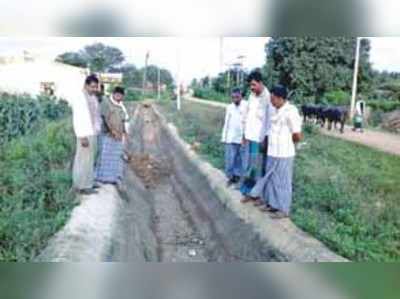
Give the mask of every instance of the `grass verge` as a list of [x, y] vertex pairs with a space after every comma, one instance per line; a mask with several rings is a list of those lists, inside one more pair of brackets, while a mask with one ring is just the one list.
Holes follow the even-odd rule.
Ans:
[[[292, 212], [292, 220], [300, 227], [320, 240], [337, 253], [354, 261], [400, 261], [400, 188], [400, 157], [390, 155], [359, 145], [318, 134], [311, 128], [306, 129], [306, 143], [298, 153], [295, 168], [294, 202]], [[225, 109], [193, 103], [184, 102], [182, 112], [176, 112], [173, 103], [158, 103], [167, 118], [177, 126], [183, 138], [189, 143], [199, 143], [198, 153], [216, 167], [223, 170], [223, 148], [220, 142], [220, 137]]]

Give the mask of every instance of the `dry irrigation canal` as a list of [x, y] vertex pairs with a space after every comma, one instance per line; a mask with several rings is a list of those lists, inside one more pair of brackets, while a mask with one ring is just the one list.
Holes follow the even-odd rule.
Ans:
[[222, 203], [210, 186], [208, 181], [183, 153], [183, 149], [175, 142], [151, 105], [145, 104], [137, 107], [130, 143], [128, 148], [130, 161], [125, 174], [124, 186], [126, 190], [122, 195], [124, 202], [113, 244], [108, 257], [108, 261], [134, 261], [139, 260], [169, 262], [190, 261], [208, 262], [255, 261], [281, 261], [285, 258], [276, 252], [254, 232], [251, 226], [246, 224], [227, 208]]

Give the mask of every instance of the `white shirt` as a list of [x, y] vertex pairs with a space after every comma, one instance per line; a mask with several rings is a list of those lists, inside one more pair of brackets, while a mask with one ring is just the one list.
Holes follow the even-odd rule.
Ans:
[[84, 91], [80, 90], [75, 96], [71, 97], [71, 103], [73, 114], [73, 127], [75, 134], [77, 138], [81, 138], [93, 136], [97, 136], [99, 128], [96, 128], [93, 119], [92, 121], [92, 116], [89, 104]]
[[268, 133], [268, 156], [279, 158], [290, 158], [295, 156], [295, 145], [293, 141], [293, 134], [297, 133], [301, 133], [302, 127], [302, 119], [299, 113], [297, 108], [293, 105], [289, 103], [285, 103], [280, 109], [272, 109], [271, 114], [270, 127]]
[[238, 106], [233, 103], [228, 106], [226, 110], [225, 121], [223, 130], [222, 135], [222, 143], [228, 143], [241, 144], [244, 134], [244, 129], [247, 112], [248, 105], [247, 101], [242, 100], [239, 106]]
[[88, 102], [88, 105], [95, 134], [96, 135], [100, 134], [101, 130], [101, 123], [102, 125], [101, 115], [98, 98], [96, 95], [90, 95], [86, 93], [86, 97]]
[[253, 93], [250, 95], [248, 103], [248, 110], [245, 127], [245, 139], [251, 141], [261, 143], [264, 139], [266, 135], [267, 131], [269, 119], [268, 114], [269, 114], [270, 100], [270, 94], [267, 88], [265, 87], [261, 95], [258, 96]]

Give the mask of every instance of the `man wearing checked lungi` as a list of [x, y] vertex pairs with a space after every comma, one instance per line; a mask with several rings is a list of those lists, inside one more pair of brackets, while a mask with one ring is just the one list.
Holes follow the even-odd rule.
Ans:
[[289, 217], [292, 200], [292, 185], [294, 161], [296, 152], [295, 148], [295, 144], [301, 141], [303, 137], [302, 132], [302, 119], [296, 107], [287, 101], [287, 90], [284, 86], [278, 85], [271, 90], [271, 103], [275, 109], [272, 109], [271, 113], [270, 126], [268, 130], [268, 149], [266, 165], [267, 165], [265, 176], [258, 182], [251, 192], [251, 197], [261, 197], [265, 204], [260, 208], [264, 212], [271, 212], [274, 219], [280, 219]]
[[268, 125], [268, 117], [270, 106], [270, 94], [267, 88], [264, 86], [261, 73], [258, 71], [253, 71], [249, 76], [247, 80], [250, 85], [251, 93], [248, 102], [248, 111], [245, 123], [245, 129], [242, 144], [244, 153], [243, 156], [243, 174], [241, 180], [240, 190], [244, 197], [241, 201], [242, 203], [246, 203], [258, 200], [258, 197], [254, 198], [249, 195], [251, 191], [259, 179], [263, 176], [265, 151], [263, 144], [265, 143], [265, 138]]
[[101, 105], [101, 113], [103, 120], [103, 131], [101, 135], [101, 147], [96, 166], [96, 181], [103, 184], [111, 184], [121, 188], [124, 160], [123, 162], [124, 147], [129, 131], [128, 127], [129, 117], [127, 110], [123, 103], [125, 91], [122, 87], [116, 87], [110, 97], [104, 99]]

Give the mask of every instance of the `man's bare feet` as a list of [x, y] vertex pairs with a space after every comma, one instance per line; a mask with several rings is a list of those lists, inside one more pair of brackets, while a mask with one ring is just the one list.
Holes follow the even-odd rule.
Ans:
[[257, 207], [263, 206], [265, 203], [260, 199], [256, 199], [254, 202], [254, 206]]
[[248, 196], [247, 196], [245, 197], [241, 200], [242, 205], [243, 204], [249, 203], [254, 201], [254, 199]]

